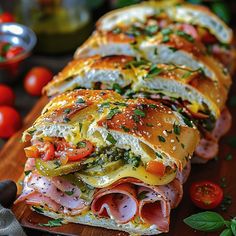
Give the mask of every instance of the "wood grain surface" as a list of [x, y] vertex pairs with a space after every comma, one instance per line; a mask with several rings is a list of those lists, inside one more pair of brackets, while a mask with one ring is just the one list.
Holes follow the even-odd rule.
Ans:
[[[171, 217], [170, 232], [165, 235], [172, 236], [192, 236], [215, 235], [219, 235], [219, 233], [207, 233], [209, 234], [194, 231], [183, 223], [183, 219], [188, 216], [199, 211], [196, 207], [194, 207], [189, 198], [188, 192], [190, 183], [197, 180], [211, 180], [217, 183], [220, 183], [222, 178], [225, 178], [226, 187], [224, 189], [225, 195], [230, 195], [233, 200], [232, 204], [226, 212], [224, 212], [219, 208], [215, 210], [219, 212], [225, 217], [229, 218], [236, 215], [236, 149], [230, 146], [227, 141], [231, 138], [236, 136], [236, 124], [235, 120], [236, 116], [236, 107], [230, 109], [233, 116], [233, 124], [230, 132], [220, 141], [220, 151], [218, 156], [218, 160], [213, 160], [206, 164], [200, 165], [193, 165], [190, 177], [184, 187], [184, 196], [182, 201], [178, 208], [172, 211]], [[18, 181], [23, 172], [23, 168], [25, 161], [23, 150], [24, 144], [20, 143], [21, 133], [26, 128], [32, 123], [39, 114], [42, 108], [47, 102], [46, 98], [42, 97], [30, 113], [25, 120], [23, 129], [20, 131], [9, 140], [0, 153], [0, 180], [7, 179]], [[13, 206], [13, 210], [16, 216], [22, 225], [26, 227], [48, 231], [58, 234], [88, 236], [108, 236], [112, 235], [117, 236], [128, 235], [118, 231], [114, 231], [95, 227], [79, 225], [80, 224], [68, 224], [60, 227], [48, 228], [39, 226], [39, 223], [46, 223], [49, 218], [40, 215], [32, 211], [23, 203]], [[226, 160], [227, 154], [232, 154], [232, 160]], [[236, 90], [235, 84], [230, 94], [235, 94]]]

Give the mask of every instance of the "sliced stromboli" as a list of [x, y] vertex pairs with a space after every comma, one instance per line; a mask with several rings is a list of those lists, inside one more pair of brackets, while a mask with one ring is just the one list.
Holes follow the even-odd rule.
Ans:
[[228, 88], [231, 84], [231, 80], [223, 83], [219, 80], [214, 80], [205, 76], [201, 69], [193, 70], [185, 66], [177, 66], [174, 64], [154, 64], [144, 59], [137, 60], [133, 57], [123, 55], [119, 56], [114, 55], [104, 57], [96, 56], [83, 59], [74, 60], [67, 65], [44, 89], [44, 93], [50, 96], [77, 88], [102, 89], [116, 89], [115, 85], [123, 89], [131, 88], [135, 93], [144, 92], [152, 94], [162, 93], [162, 94], [176, 98], [181, 98], [183, 101], [186, 100], [192, 104], [198, 104], [199, 108], [205, 113], [206, 109], [211, 111], [215, 118], [217, 118], [224, 106], [228, 93]]
[[130, 35], [137, 35], [144, 32], [146, 35], [151, 36], [157, 31], [167, 27], [172, 27], [177, 29], [179, 34], [188, 38], [193, 39], [202, 43], [207, 47], [207, 53], [218, 59], [232, 74], [235, 66], [232, 62], [235, 58], [235, 50], [232, 44], [233, 35], [231, 29], [219, 18], [206, 7], [184, 3], [175, 4], [167, 2], [157, 3], [149, 2], [128, 7], [112, 11], [103, 16], [97, 23], [97, 27], [98, 31], [105, 32], [113, 31], [118, 32], [124, 32]]
[[232, 30], [218, 17], [214, 14], [207, 8], [202, 6], [189, 4], [185, 3], [181, 3], [177, 1], [164, 1], [160, 3], [150, 2], [141, 4], [133, 5], [129, 7], [123, 8], [109, 12], [102, 17], [100, 19], [97, 23], [97, 28], [102, 31], [110, 31], [114, 29], [117, 25], [130, 24], [136, 21], [145, 22], [148, 18], [155, 17], [162, 19], [170, 18], [168, 20], [175, 22], [188, 23], [192, 25], [200, 26], [209, 30], [220, 42], [225, 43], [231, 43], [233, 36]]
[[[171, 209], [178, 205], [182, 197], [182, 185], [188, 176], [190, 159], [199, 140], [199, 133], [194, 125], [190, 127], [186, 125], [181, 115], [160, 103], [145, 98], [127, 99], [110, 90], [75, 90], [54, 97], [44, 108], [41, 115], [29, 129], [25, 131], [23, 137], [23, 141], [31, 141], [31, 146], [25, 148], [25, 153], [28, 158], [25, 168], [26, 175], [22, 194], [15, 203], [24, 201], [39, 213], [52, 217], [62, 217], [66, 221], [85, 224], [91, 223], [98, 226], [107, 227], [111, 229], [121, 229], [126, 232], [155, 234], [168, 231]], [[155, 210], [150, 214], [151, 208]]]
[[[148, 181], [152, 184], [164, 181], [167, 182], [174, 178], [176, 174], [176, 168], [181, 170], [185, 166], [188, 159], [194, 151], [195, 145], [198, 141], [198, 132], [195, 128], [191, 128], [186, 125], [181, 115], [177, 113], [157, 102], [146, 99], [123, 100], [120, 95], [112, 91], [102, 91], [76, 90], [53, 98], [44, 109], [41, 116], [37, 119], [33, 126], [26, 131], [23, 136], [24, 140], [31, 139], [35, 141], [48, 137], [52, 137], [62, 138], [69, 142], [75, 144], [84, 139], [89, 141], [97, 146], [105, 146], [114, 145], [119, 148], [132, 151], [136, 155], [141, 157], [144, 164], [154, 159], [159, 159], [165, 165], [170, 167], [166, 174], [163, 178], [151, 178], [147, 180], [142, 176], [142, 181]], [[84, 172], [80, 173], [79, 176], [90, 183], [96, 182], [96, 187], [106, 186], [115, 181], [120, 177], [121, 173], [125, 177], [131, 173], [137, 178], [139, 173], [144, 173], [146, 169], [142, 166], [138, 167], [138, 171], [134, 171], [131, 165], [111, 172], [112, 178], [105, 182], [105, 178], [95, 179]], [[177, 126], [179, 132], [174, 131]]]
[[122, 56], [108, 56], [106, 57], [94, 56], [84, 59], [80, 59], [71, 61], [59, 74], [54, 77], [53, 81], [44, 87], [44, 92], [49, 96], [53, 96], [64, 92], [69, 90], [73, 90], [77, 88], [83, 88], [92, 89], [90, 88], [97, 89], [95, 88], [101, 89], [100, 84], [104, 85], [102, 87], [106, 89], [112, 89], [114, 84], [118, 84], [121, 89], [129, 85], [133, 82], [134, 78], [133, 72], [125, 68], [127, 64], [133, 60], [133, 57], [126, 56], [120, 55]]
[[89, 56], [98, 55], [106, 56], [111, 55], [125, 55], [134, 56], [138, 58], [144, 58], [151, 61], [153, 63], [164, 63], [169, 64], [184, 65], [194, 70], [201, 69], [206, 75], [206, 76], [215, 80], [220, 80], [224, 83], [228, 84], [230, 80], [229, 72], [216, 60], [212, 57], [208, 55], [206, 50], [200, 42], [191, 42], [185, 37], [176, 34], [170, 29], [167, 28], [152, 37], [146, 37], [138, 36], [135, 38], [132, 36], [126, 35], [122, 33], [106, 32], [104, 33], [96, 32], [79, 48], [77, 50], [75, 54], [75, 58], [84, 58]]

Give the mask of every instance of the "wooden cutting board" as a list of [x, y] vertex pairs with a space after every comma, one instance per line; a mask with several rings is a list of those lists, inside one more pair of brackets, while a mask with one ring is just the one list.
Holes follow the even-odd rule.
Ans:
[[[170, 232], [165, 235], [174, 236], [185, 235], [189, 236], [216, 235], [220, 235], [217, 233], [211, 233], [207, 234], [194, 231], [183, 223], [183, 219], [188, 216], [199, 211], [190, 201], [188, 193], [190, 183], [197, 180], [211, 180], [217, 183], [220, 183], [222, 178], [225, 178], [226, 187], [224, 189], [225, 195], [230, 195], [233, 200], [232, 204], [226, 212], [222, 212], [220, 208], [215, 210], [221, 213], [224, 217], [229, 218], [232, 216], [236, 216], [236, 149], [229, 146], [226, 141], [231, 137], [236, 136], [236, 122], [233, 122], [233, 125], [228, 135], [221, 140], [220, 147], [219, 158], [203, 165], [193, 165], [190, 177], [184, 187], [184, 196], [182, 201], [178, 208], [172, 211], [171, 217]], [[42, 97], [35, 106], [25, 120], [23, 129], [13, 136], [5, 145], [0, 154], [0, 180], [9, 179], [16, 181], [22, 176], [24, 163], [26, 159], [23, 152], [24, 144], [20, 142], [22, 130], [28, 127], [36, 118], [39, 115], [42, 108], [47, 102], [47, 98]], [[48, 228], [39, 226], [39, 223], [45, 223], [50, 219], [31, 211], [24, 203], [13, 206], [13, 211], [21, 224], [25, 227], [48, 231], [59, 234], [87, 236], [108, 236], [112, 235], [117, 236], [127, 235], [128, 234], [117, 231], [108, 230], [96, 227], [86, 226], [75, 224], [68, 224], [60, 227]], [[236, 117], [236, 107], [231, 109], [234, 121]], [[233, 154], [233, 160], [226, 160], [227, 154]], [[235, 94], [236, 88], [235, 84], [231, 94]]]

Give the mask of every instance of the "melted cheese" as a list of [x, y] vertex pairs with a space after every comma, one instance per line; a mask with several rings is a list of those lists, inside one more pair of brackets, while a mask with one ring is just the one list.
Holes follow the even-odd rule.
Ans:
[[157, 176], [147, 172], [143, 166], [139, 166], [138, 168], [133, 168], [133, 166], [129, 165], [125, 165], [115, 171], [112, 171], [112, 172], [102, 176], [91, 176], [78, 173], [76, 173], [77, 176], [81, 178], [84, 182], [94, 187], [99, 188], [107, 187], [108, 186], [122, 178], [129, 177], [137, 178], [147, 184], [152, 185], [163, 185], [167, 184], [172, 181], [175, 177], [176, 176], [176, 172], [174, 171], [167, 174], [162, 177]]

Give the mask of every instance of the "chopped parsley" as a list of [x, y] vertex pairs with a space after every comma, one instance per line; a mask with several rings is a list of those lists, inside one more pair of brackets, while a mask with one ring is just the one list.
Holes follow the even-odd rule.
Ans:
[[189, 34], [188, 34], [183, 31], [178, 30], [177, 32], [176, 30], [176, 34], [181, 37], [185, 38], [186, 40], [190, 42], [194, 42], [194, 38]]
[[158, 138], [160, 142], [165, 142], [166, 140], [163, 136], [159, 135], [158, 134]]
[[69, 191], [65, 191], [64, 193], [69, 196], [73, 195], [74, 194], [74, 190], [73, 189]]
[[153, 77], [158, 75], [163, 72], [163, 69], [162, 68], [158, 68], [156, 65], [152, 65], [150, 68], [150, 69], [148, 73], [145, 78], [153, 78]]
[[147, 194], [150, 192], [147, 191], [144, 191], [140, 192], [137, 196], [138, 201], [139, 200], [143, 200], [143, 199], [147, 198]]
[[174, 123], [173, 128], [174, 132], [176, 135], [180, 135], [181, 128], [180, 125]]
[[123, 90], [120, 86], [119, 84], [115, 83], [114, 82], [112, 89], [116, 92], [120, 94], [123, 94]]
[[64, 117], [63, 120], [64, 121], [67, 123], [71, 121], [70, 120], [68, 117]]
[[27, 176], [33, 171], [30, 170], [28, 170], [24, 172], [25, 174], [25, 176]]
[[193, 126], [193, 125], [190, 119], [184, 116], [183, 115], [183, 120], [186, 125], [192, 128]]
[[147, 105], [151, 108], [155, 109], [156, 107], [157, 109], [157, 105], [153, 104], [152, 104]]
[[65, 114], [69, 114], [71, 111], [71, 109], [70, 108], [66, 108], [64, 111]]
[[32, 206], [33, 210], [37, 212], [38, 213], [43, 214], [44, 212], [45, 211], [41, 208], [34, 206]]
[[48, 223], [44, 224], [39, 224], [40, 226], [53, 227], [58, 227], [62, 225], [63, 225], [63, 218], [57, 218], [59, 219], [49, 220]]
[[81, 123], [79, 123], [79, 131], [81, 132], [83, 124]]
[[115, 107], [114, 109], [113, 107], [107, 115], [106, 119], [108, 119], [108, 120], [113, 118], [113, 116], [119, 113], [121, 113], [121, 112], [118, 107]]
[[82, 98], [78, 98], [76, 102], [76, 104], [82, 104], [86, 102], [82, 99]]
[[146, 126], [151, 127], [155, 126], [151, 123], [146, 123]]
[[117, 141], [116, 140], [109, 132], [106, 138], [106, 140], [110, 142], [112, 144], [116, 144]]
[[126, 103], [118, 102], [114, 102], [114, 105], [127, 107], [128, 105]]
[[145, 117], [146, 115], [147, 114], [143, 111], [139, 109], [135, 109], [134, 112], [134, 114], [138, 116]]
[[220, 185], [222, 188], [226, 188], [227, 186], [226, 179], [227, 178], [223, 177], [220, 179]]
[[169, 28], [164, 28], [166, 29], [162, 29], [161, 32], [163, 36], [162, 41], [164, 43], [168, 42], [170, 40], [169, 35], [173, 33], [173, 31]]
[[77, 147], [80, 148], [85, 148], [86, 146], [86, 142], [82, 141], [80, 141], [79, 143], [78, 141]]
[[136, 168], [139, 167], [139, 166], [141, 162], [141, 156], [137, 155], [139, 156], [136, 155], [132, 152], [125, 152], [124, 155], [124, 157], [123, 157], [126, 164], [130, 164], [134, 167]]
[[157, 32], [159, 28], [157, 24], [153, 25], [150, 25], [145, 28], [145, 31], [146, 35], [151, 36], [153, 36], [156, 32], [157, 34]]
[[121, 29], [117, 27], [118, 28], [113, 29], [112, 32], [112, 33], [117, 34], [119, 34], [123, 31]]
[[125, 132], [129, 132], [130, 130], [130, 129], [123, 125], [121, 125], [121, 127]]

